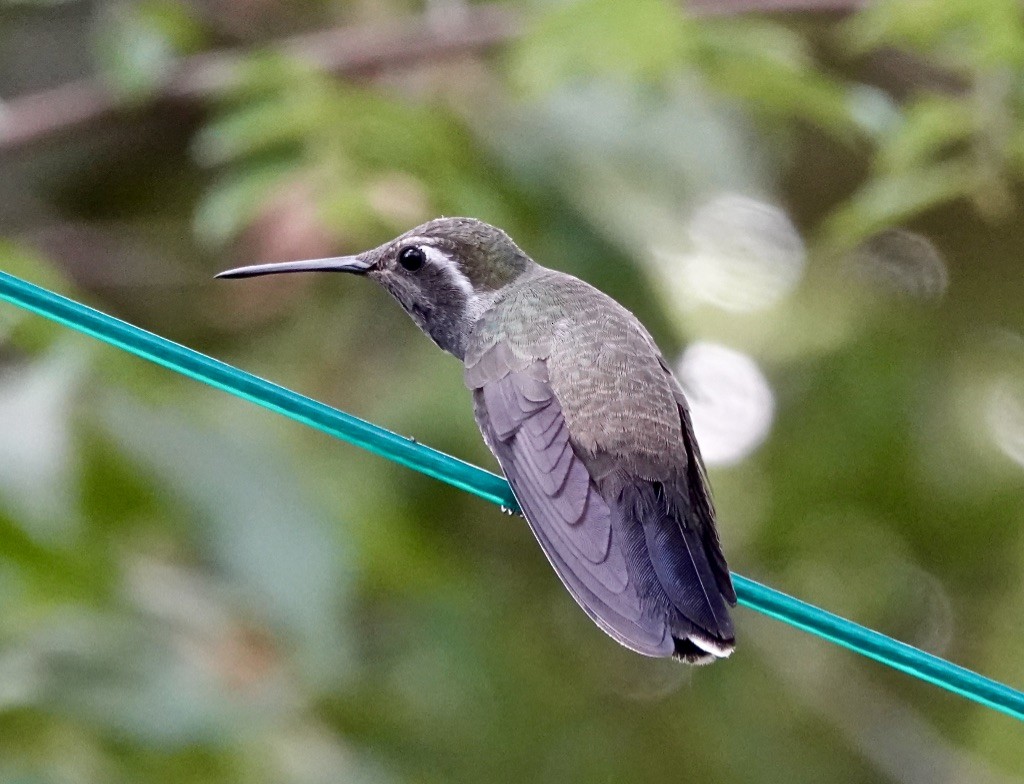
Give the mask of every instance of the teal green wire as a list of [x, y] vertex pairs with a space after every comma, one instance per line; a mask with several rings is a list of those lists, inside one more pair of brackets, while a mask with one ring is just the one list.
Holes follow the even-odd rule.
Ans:
[[14, 304], [190, 377], [241, 397], [406, 466], [446, 482], [489, 501], [513, 509], [518, 508], [507, 482], [503, 478], [478, 467], [444, 454], [280, 386], [272, 383], [96, 310], [0, 271], [0, 297]]
[[[16, 305], [183, 374], [246, 399], [387, 458], [509, 509], [519, 508], [506, 481], [495, 474], [442, 453], [180, 345], [6, 273], [0, 271], [0, 297]], [[1018, 719], [1024, 721], [1024, 693], [735, 573], [735, 585], [740, 604]]]

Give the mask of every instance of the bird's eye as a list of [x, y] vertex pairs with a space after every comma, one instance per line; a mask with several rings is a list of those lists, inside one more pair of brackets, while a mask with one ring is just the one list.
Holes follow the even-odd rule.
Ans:
[[425, 254], [423, 250], [416, 246], [407, 246], [400, 250], [397, 257], [399, 264], [405, 269], [409, 271], [415, 271], [422, 267], [425, 261]]

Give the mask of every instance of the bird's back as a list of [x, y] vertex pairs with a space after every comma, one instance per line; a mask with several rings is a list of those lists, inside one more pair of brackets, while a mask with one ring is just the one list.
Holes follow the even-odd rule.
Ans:
[[505, 471], [544, 550], [579, 603], [615, 638], [639, 652], [702, 660], [731, 651], [733, 634], [727, 606], [736, 599], [714, 527], [714, 514], [681, 391], [649, 334], [630, 312], [591, 285], [563, 273], [540, 268], [509, 286], [479, 319], [468, 341], [465, 379], [473, 391], [478, 424]]

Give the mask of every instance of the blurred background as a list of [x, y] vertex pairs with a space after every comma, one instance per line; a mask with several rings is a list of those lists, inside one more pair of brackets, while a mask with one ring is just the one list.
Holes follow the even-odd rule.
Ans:
[[[647, 324], [687, 386], [720, 511], [722, 535], [734, 569], [1000, 680], [1024, 686], [1024, 18], [1019, 0], [586, 0], [528, 3], [281, 0], [0, 1], [0, 267], [455, 455], [495, 468], [475, 428], [458, 361], [441, 354], [374, 285], [332, 276], [292, 276], [224, 283], [210, 275], [232, 265], [358, 252], [437, 215], [474, 215], [503, 227], [538, 261], [585, 278], [627, 304]], [[0, 334], [0, 780], [14, 782], [464, 782], [493, 781], [1024, 782], [1021, 724], [742, 609], [736, 613], [740, 647], [731, 660], [698, 670], [628, 654], [591, 624], [563, 590], [522, 521], [449, 487], [3, 304]]]

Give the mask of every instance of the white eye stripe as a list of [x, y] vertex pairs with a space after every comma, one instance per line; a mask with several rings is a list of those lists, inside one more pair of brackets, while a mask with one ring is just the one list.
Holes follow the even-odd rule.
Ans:
[[431, 241], [429, 238], [422, 236], [414, 236], [402, 239], [401, 244], [402, 247], [413, 245], [420, 246], [429, 245]]
[[427, 238], [411, 237], [403, 241], [401, 248], [415, 247], [422, 252], [426, 263], [440, 269], [450, 283], [464, 295], [465, 299], [462, 320], [474, 323], [487, 308], [493, 303], [496, 293], [483, 294], [475, 290], [473, 285], [454, 258], [444, 251], [429, 242]]
[[428, 261], [441, 266], [450, 267], [455, 267], [453, 259], [447, 254], [434, 246], [426, 244], [416, 246], [422, 250]]
[[461, 270], [456, 262], [445, 252], [431, 245], [419, 245], [429, 263], [436, 265], [445, 271], [450, 281], [471, 300], [476, 294], [471, 283]]

